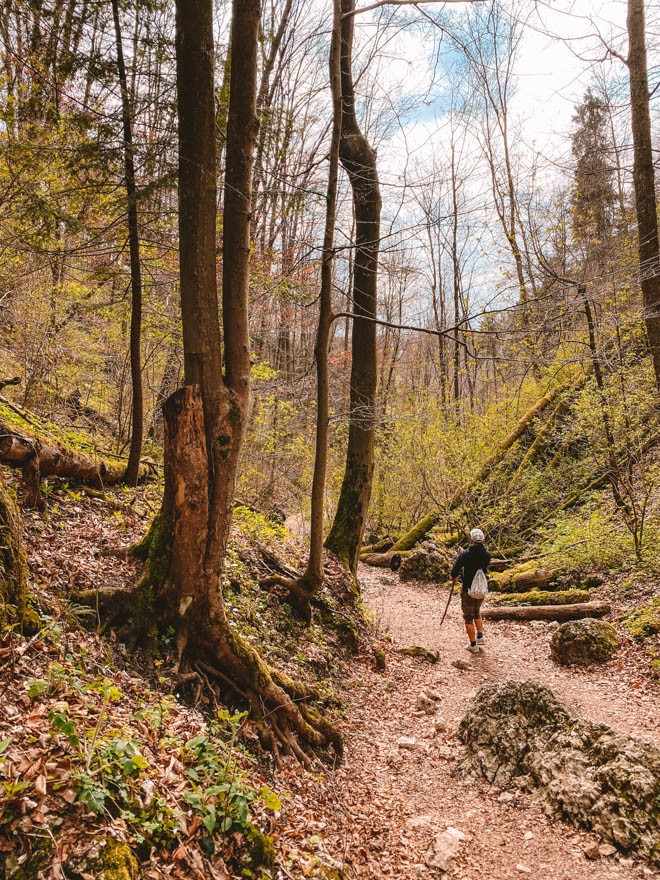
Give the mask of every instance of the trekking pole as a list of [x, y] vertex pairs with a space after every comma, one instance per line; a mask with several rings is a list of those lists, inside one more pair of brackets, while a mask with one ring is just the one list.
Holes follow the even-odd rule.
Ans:
[[440, 624], [441, 627], [443, 623], [448, 611], [449, 606], [453, 593], [455, 584], [453, 582], [450, 589], [449, 595], [445, 609]]

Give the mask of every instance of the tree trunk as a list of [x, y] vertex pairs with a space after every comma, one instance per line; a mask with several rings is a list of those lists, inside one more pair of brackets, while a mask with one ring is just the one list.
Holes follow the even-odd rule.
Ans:
[[116, 42], [118, 74], [120, 83], [124, 145], [125, 186], [127, 199], [127, 216], [129, 240], [131, 291], [130, 359], [132, 396], [131, 440], [125, 480], [128, 485], [136, 486], [139, 480], [140, 464], [143, 443], [144, 425], [144, 410], [141, 363], [142, 291], [136, 182], [135, 177], [133, 136], [132, 129], [132, 110], [130, 104], [123, 50], [119, 13], [118, 0], [111, 0]]
[[590, 617], [602, 617], [611, 612], [611, 605], [606, 602], [587, 602], [562, 606], [535, 606], [484, 608], [481, 613], [484, 619], [496, 621], [501, 620], [520, 621], [535, 620], [566, 621]]
[[328, 351], [332, 320], [332, 298], [336, 209], [341, 121], [341, 69], [340, 65], [341, 13], [340, 0], [334, 0], [333, 28], [329, 63], [333, 105], [333, 118], [326, 200], [326, 214], [322, 256], [319, 316], [314, 352], [317, 376], [317, 404], [315, 457], [311, 496], [310, 533], [310, 547], [307, 565], [303, 577], [293, 579], [277, 576], [266, 578], [262, 583], [267, 585], [276, 581], [288, 588], [294, 604], [307, 621], [311, 621], [310, 599], [323, 585], [323, 546], [324, 504], [328, 451], [329, 401]]
[[630, 85], [634, 165], [633, 173], [637, 214], [640, 278], [644, 304], [645, 319], [657, 388], [660, 393], [660, 246], [659, 242], [650, 118], [644, 11], [644, 0], [628, 0], [627, 24], [629, 39], [628, 65], [630, 78]]
[[27, 562], [22, 543], [22, 526], [20, 514], [16, 503], [2, 481], [0, 481], [0, 631], [4, 632], [6, 625], [18, 623], [26, 632], [33, 632], [37, 616], [26, 607], [27, 583]]
[[350, 422], [346, 465], [336, 514], [326, 545], [352, 573], [356, 572], [358, 556], [370, 501], [374, 466], [375, 420], [375, 400], [377, 377], [376, 327], [374, 320], [377, 309], [377, 272], [380, 230], [381, 201], [375, 153], [362, 133], [357, 122], [352, 72], [352, 52], [355, 0], [341, 0], [341, 85], [342, 119], [339, 155], [351, 183], [356, 229], [352, 295], [353, 302], [352, 360], [350, 384]]
[[254, 648], [231, 629], [223, 602], [222, 573], [231, 521], [239, 455], [246, 428], [249, 398], [248, 280], [253, 157], [256, 135], [256, 79], [260, 0], [235, 0], [233, 5], [224, 205], [223, 302], [225, 372], [223, 376], [216, 276], [216, 159], [214, 90], [213, 5], [211, 0], [177, 0], [176, 42], [179, 136], [179, 220], [182, 324], [184, 345], [185, 386], [170, 397], [165, 406], [165, 489], [161, 511], [140, 549], [147, 565], [135, 598], [121, 600], [124, 614], [128, 606], [141, 616], [136, 630], [172, 626], [176, 633], [180, 667], [203, 672], [206, 678], [228, 680], [249, 703], [260, 737], [278, 753], [281, 748], [309, 766], [306, 747], [331, 745], [341, 754], [341, 738], [331, 725], [306, 702], [312, 692], [266, 665]]

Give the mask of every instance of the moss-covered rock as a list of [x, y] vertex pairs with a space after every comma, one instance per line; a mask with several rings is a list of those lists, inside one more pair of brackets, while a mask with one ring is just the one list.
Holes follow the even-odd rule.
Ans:
[[555, 661], [564, 665], [588, 665], [605, 662], [613, 656], [619, 645], [619, 639], [615, 628], [610, 623], [588, 618], [566, 622], [558, 627], [553, 634], [550, 647], [552, 656]]
[[647, 605], [628, 613], [624, 614], [621, 619], [622, 623], [634, 638], [641, 640], [660, 634], [660, 597], [656, 597]]
[[100, 839], [94, 843], [93, 847], [85, 853], [71, 858], [66, 865], [67, 876], [76, 876], [91, 875], [101, 880], [139, 880], [140, 875], [138, 863], [130, 848], [126, 843], [108, 837]]
[[576, 604], [589, 601], [591, 595], [589, 591], [574, 589], [569, 590], [553, 591], [534, 590], [524, 593], [510, 593], [494, 596], [492, 600], [494, 604], [504, 606], [524, 606]]
[[502, 685], [486, 685], [477, 693], [460, 725], [460, 735], [467, 748], [467, 764], [490, 782], [503, 786], [514, 784], [539, 790], [545, 801], [548, 813], [592, 830], [601, 838], [621, 850], [643, 855], [656, 865], [660, 864], [660, 750], [648, 741], [617, 734], [609, 727], [576, 718], [559, 701], [550, 689], [533, 682], [508, 682]]
[[419, 581], [440, 583], [444, 582], [449, 578], [455, 555], [440, 547], [435, 542], [427, 541], [409, 553], [407, 557], [403, 558], [400, 568], [400, 575], [403, 580], [419, 580]]
[[439, 652], [431, 650], [422, 646], [412, 645], [399, 649], [399, 653], [408, 656], [424, 660], [431, 663], [436, 663], [439, 659]]

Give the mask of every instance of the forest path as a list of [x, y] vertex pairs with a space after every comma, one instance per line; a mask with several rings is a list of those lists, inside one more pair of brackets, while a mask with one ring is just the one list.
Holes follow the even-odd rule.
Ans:
[[[618, 730], [660, 740], [660, 691], [646, 674], [637, 648], [628, 646], [612, 662], [590, 670], [561, 669], [551, 661], [548, 644], [553, 624], [488, 623], [485, 651], [477, 656], [467, 652], [459, 599], [455, 596], [442, 629], [439, 624], [448, 593], [434, 585], [404, 582], [386, 570], [363, 568], [360, 574], [365, 603], [385, 631], [390, 633], [394, 649], [414, 644], [440, 651], [440, 661], [434, 665], [389, 651], [385, 673], [365, 666], [357, 678], [347, 681], [349, 709], [345, 763], [327, 780], [327, 799], [319, 829], [330, 854], [347, 865], [349, 878], [407, 878], [458, 877], [462, 880], [508, 880], [528, 874], [553, 880], [659, 877], [650, 867], [617, 857], [588, 861], [583, 850], [597, 838], [564, 823], [547, 820], [535, 795], [502, 793], [457, 772], [463, 749], [457, 738], [458, 725], [472, 696], [483, 683], [530, 678], [550, 686], [569, 705], [586, 718], [606, 722]], [[447, 874], [442, 875], [424, 863], [433, 838], [450, 825], [468, 835]], [[426, 687], [441, 695], [435, 717], [416, 712], [416, 699]], [[397, 745], [402, 736], [416, 739], [415, 748], [403, 748]], [[433, 735], [435, 718], [444, 720], [447, 730]], [[451, 665], [457, 659], [469, 662], [465, 671]]]

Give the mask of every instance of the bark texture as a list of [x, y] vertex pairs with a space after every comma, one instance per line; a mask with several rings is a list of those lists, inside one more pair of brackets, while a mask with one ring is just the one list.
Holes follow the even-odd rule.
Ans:
[[[173, 394], [164, 405], [165, 441], [165, 490], [160, 514], [138, 552], [146, 559], [145, 572], [132, 604], [137, 636], [148, 634], [150, 628], [172, 626], [176, 632], [180, 671], [192, 670], [207, 679], [226, 682], [248, 702], [261, 739], [279, 755], [280, 751], [293, 754], [305, 765], [310, 765], [307, 748], [331, 745], [341, 755], [341, 737], [307, 701], [313, 693], [267, 665], [251, 645], [233, 631], [227, 618], [222, 591], [223, 567], [231, 522], [239, 456], [245, 432], [249, 403], [248, 281], [253, 158], [257, 128], [256, 99], [257, 52], [261, 12], [260, 0], [234, 0], [231, 32], [231, 71], [226, 155], [222, 307], [224, 331], [224, 374], [216, 281], [216, 157], [214, 87], [213, 6], [211, 0], [177, 0], [176, 37], [179, 137], [179, 197], [181, 300], [186, 385]], [[119, 614], [126, 614], [125, 600]]]
[[630, 82], [634, 165], [633, 172], [638, 230], [640, 278], [644, 304], [645, 319], [657, 388], [660, 393], [660, 253], [649, 103], [644, 4], [643, 0], [628, 0], [627, 24], [629, 39], [628, 63]]
[[346, 465], [337, 509], [331, 530], [326, 541], [326, 547], [334, 553], [351, 572], [355, 573], [371, 495], [374, 464], [375, 422], [375, 399], [377, 378], [376, 327], [375, 320], [377, 308], [377, 273], [380, 231], [381, 200], [375, 153], [359, 127], [356, 113], [352, 69], [352, 52], [355, 0], [341, 0], [341, 134], [339, 148], [340, 160], [349, 177], [352, 190], [356, 232], [352, 295], [353, 303], [352, 358], [349, 404], [350, 420]]

